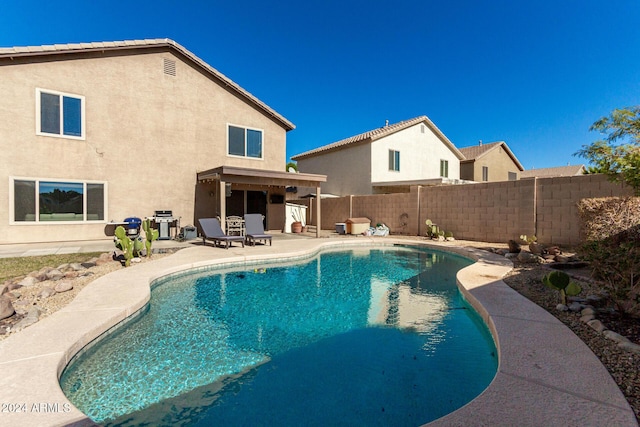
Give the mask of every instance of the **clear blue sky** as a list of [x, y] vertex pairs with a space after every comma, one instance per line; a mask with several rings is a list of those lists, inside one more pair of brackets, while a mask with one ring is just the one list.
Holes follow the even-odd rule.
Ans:
[[398, 0], [392, 1], [364, 0], [195, 1], [139, 0], [91, 1], [69, 0], [48, 1], [0, 0], [0, 47], [151, 38], [172, 38], [293, 122], [298, 128], [288, 134], [287, 157], [381, 126], [426, 114], [458, 148], [503, 139], [527, 169], [583, 163], [583, 159], [571, 155], [583, 145], [600, 138], [588, 129], [593, 122], [616, 108], [640, 104], [640, 0], [545, 0], [524, 2], [509, 0], [473, 1]]

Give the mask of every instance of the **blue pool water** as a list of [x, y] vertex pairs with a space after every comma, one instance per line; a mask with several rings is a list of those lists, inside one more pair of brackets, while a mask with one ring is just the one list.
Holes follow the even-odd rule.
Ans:
[[184, 274], [161, 280], [154, 285], [147, 312], [96, 343], [73, 362], [62, 375], [61, 386], [72, 403], [98, 423], [109, 425], [173, 425], [196, 426], [221, 425], [374, 425], [415, 426], [438, 418], [468, 403], [487, 387], [497, 370], [496, 348], [486, 327], [458, 293], [454, 273], [472, 262], [458, 255], [417, 248], [391, 247], [325, 252], [294, 265], [275, 264]]

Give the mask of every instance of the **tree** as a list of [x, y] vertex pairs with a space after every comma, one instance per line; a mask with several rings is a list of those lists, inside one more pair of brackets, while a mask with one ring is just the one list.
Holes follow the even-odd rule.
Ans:
[[632, 187], [636, 195], [640, 196], [640, 106], [616, 109], [607, 117], [603, 117], [597, 121], [590, 127], [590, 131], [597, 131], [603, 134], [605, 138], [584, 146], [574, 154], [588, 159], [594, 169], [608, 175], [612, 181], [623, 181]]
[[294, 170], [295, 172], [299, 172], [298, 171], [297, 163], [293, 162], [288, 162], [286, 166], [286, 171], [289, 171]]

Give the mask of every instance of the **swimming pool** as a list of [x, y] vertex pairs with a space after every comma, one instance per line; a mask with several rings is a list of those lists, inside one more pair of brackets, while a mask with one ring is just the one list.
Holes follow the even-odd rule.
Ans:
[[494, 344], [485, 326], [461, 298], [455, 284], [455, 272], [472, 262], [456, 255], [424, 249], [397, 247], [381, 249], [360, 249], [322, 253], [299, 264], [243, 267], [175, 276], [155, 283], [147, 312], [83, 353], [64, 373], [60, 383], [71, 402], [97, 422], [123, 425], [147, 422], [153, 425], [209, 425], [213, 419], [220, 425], [243, 423], [269, 425], [316, 424], [354, 424], [415, 425], [427, 422], [459, 408], [479, 394], [495, 375], [497, 362]]

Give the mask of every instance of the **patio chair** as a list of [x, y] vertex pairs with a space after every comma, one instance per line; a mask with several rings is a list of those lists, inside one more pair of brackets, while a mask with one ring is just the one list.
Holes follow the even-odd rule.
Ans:
[[234, 235], [245, 236], [245, 223], [243, 218], [239, 216], [226, 216], [226, 231], [228, 235]]
[[202, 229], [203, 235], [203, 244], [206, 245], [206, 240], [210, 240], [213, 241], [216, 247], [223, 242], [225, 243], [225, 250], [232, 246], [232, 242], [240, 242], [244, 248], [244, 236], [230, 236], [225, 234], [222, 230], [219, 220], [215, 218], [202, 218], [198, 220]]
[[260, 214], [244, 214], [245, 222], [245, 228], [246, 238], [247, 242], [253, 246], [255, 246], [256, 241], [264, 241], [264, 245], [268, 241], [271, 247], [272, 243], [272, 235], [266, 234], [265, 233], [263, 222], [263, 216]]

